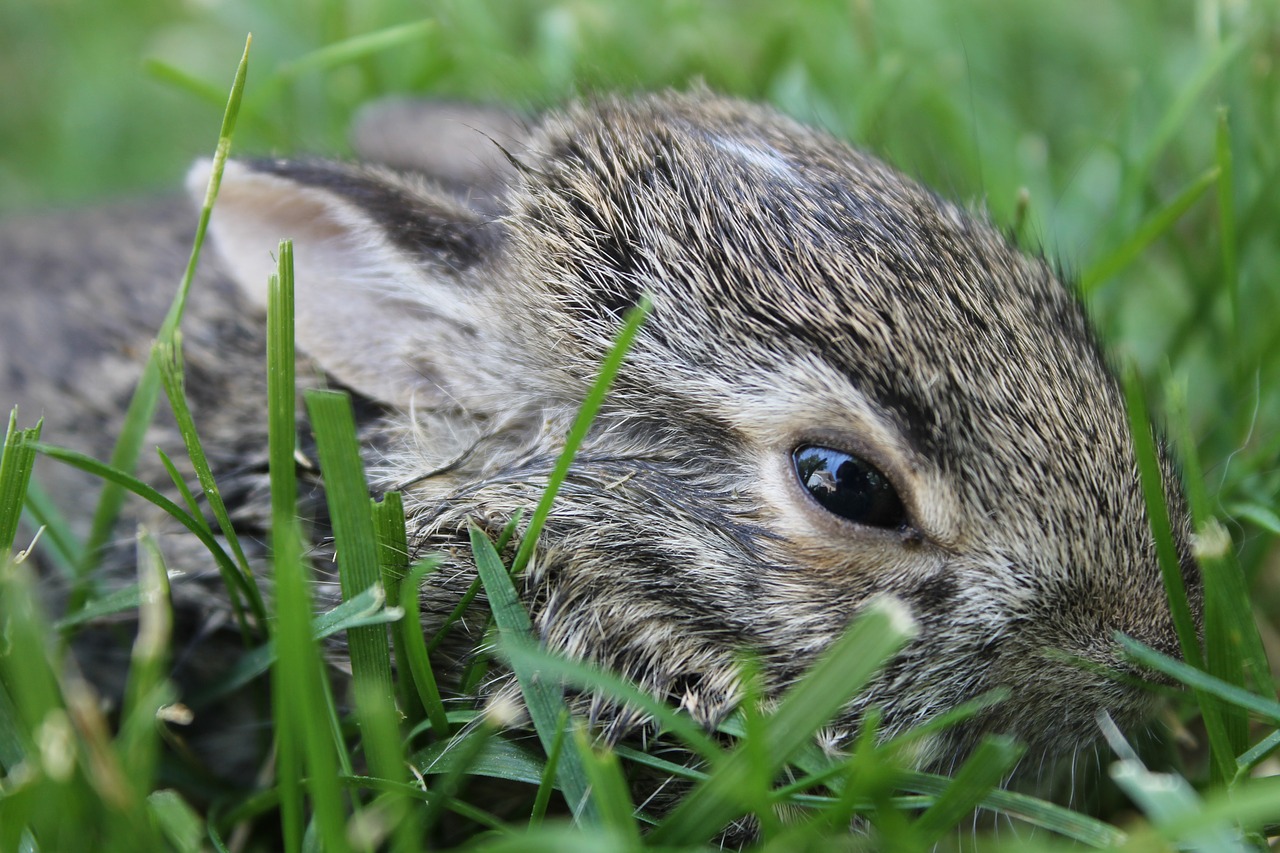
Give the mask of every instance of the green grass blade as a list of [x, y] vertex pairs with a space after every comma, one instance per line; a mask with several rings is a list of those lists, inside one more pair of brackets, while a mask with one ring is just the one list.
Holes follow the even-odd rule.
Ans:
[[139, 587], [135, 584], [93, 599], [83, 608], [58, 620], [53, 624], [56, 630], [64, 632], [97, 619], [136, 609], [140, 606], [142, 599]]
[[1200, 174], [1170, 202], [1150, 215], [1119, 245], [1088, 268], [1080, 278], [1079, 291], [1083, 296], [1088, 296], [1101, 284], [1129, 265], [1155, 240], [1170, 229], [1220, 177], [1220, 170], [1216, 166]]
[[164, 836], [178, 853], [201, 853], [205, 834], [205, 826], [200, 814], [175, 791], [165, 789], [155, 791], [147, 797], [148, 811]]
[[[979, 804], [979, 808], [999, 814], [1006, 815], [1093, 847], [1105, 848], [1117, 846], [1126, 837], [1122, 831], [1097, 819], [1056, 804], [1021, 793], [997, 789], [988, 792]], [[938, 797], [942, 796], [952, 783], [951, 779], [941, 776], [916, 772], [902, 773], [899, 783], [901, 790]]]
[[[22, 724], [20, 717], [3, 679], [0, 679], [0, 772], [8, 773], [20, 765], [28, 753], [27, 746], [26, 729]], [[0, 618], [3, 618], [4, 611], [0, 608]]]
[[208, 525], [190, 514], [151, 486], [124, 472], [76, 451], [42, 443], [36, 443], [31, 446], [41, 454], [85, 471], [117, 485], [145, 499], [166, 512], [190, 531], [206, 546], [217, 563], [224, 579], [236, 585], [243, 584], [243, 579], [235, 565], [212, 534]]
[[[342, 595], [345, 599], [373, 586], [382, 584], [380, 558], [371, 502], [364, 476], [354, 418], [349, 397], [343, 392], [310, 390], [304, 395], [316, 440], [336, 547]], [[390, 663], [390, 647], [385, 626], [365, 626], [348, 632], [352, 672], [358, 695], [384, 694], [390, 701], [394, 694]]]
[[[1260, 691], [1274, 691], [1265, 650], [1253, 614], [1253, 607], [1244, 576], [1235, 559], [1231, 537], [1214, 516], [1212, 501], [1207, 492], [1197, 450], [1187, 422], [1184, 389], [1180, 386], [1168, 394], [1187, 497], [1196, 533], [1196, 548], [1204, 588], [1204, 640], [1206, 669], [1210, 674], [1242, 688], [1251, 682]], [[1230, 705], [1223, 708], [1224, 722], [1234, 755], [1246, 750], [1249, 737], [1247, 716], [1239, 709]]]
[[432, 787], [422, 823], [428, 832], [437, 824], [445, 808], [451, 804], [460, 792], [468, 776], [486, 749], [494, 733], [494, 728], [487, 718], [482, 716], [474, 729], [450, 741], [450, 762], [438, 765], [442, 772], [440, 777]]
[[565, 743], [570, 721], [566, 710], [558, 720], [551, 748], [547, 751], [546, 760], [538, 785], [538, 789], [529, 819], [530, 828], [540, 825], [543, 821], [555, 786], [561, 754]]
[[[1236, 824], [1249, 828], [1263, 829], [1269, 838], [1274, 839], [1276, 825], [1280, 823], [1280, 777], [1268, 776], [1247, 780], [1238, 787], [1228, 790], [1218, 789], [1206, 795], [1197, 808], [1170, 814], [1161, 826], [1163, 834], [1175, 844], [1186, 844], [1188, 840], [1202, 838], [1206, 828], [1221, 828]], [[1259, 838], [1257, 846], [1245, 847], [1251, 852], [1265, 848], [1265, 841]]]
[[[1205, 665], [1181, 573], [1180, 561], [1173, 541], [1172, 526], [1165, 498], [1163, 477], [1140, 378], [1131, 366], [1122, 375], [1131, 435], [1139, 469], [1141, 486], [1174, 626], [1184, 658], [1197, 668], [1203, 669]], [[1232, 777], [1235, 765], [1235, 753], [1227, 719], [1216, 699], [1198, 692], [1197, 697], [1200, 704], [1212, 751], [1213, 765], [1217, 778], [1224, 780]]]
[[1257, 715], [1273, 725], [1280, 725], [1280, 701], [1252, 693], [1238, 686], [1217, 678], [1201, 669], [1162, 654], [1131, 638], [1117, 634], [1117, 640], [1127, 653], [1142, 665], [1170, 676], [1198, 692], [1205, 693]]
[[[251, 38], [248, 38], [236, 72], [223, 116], [209, 184], [201, 211], [189, 260], [177, 293], [157, 337], [160, 341], [171, 340], [180, 323], [205, 237], [237, 120], [246, 76]], [[160, 372], [154, 352], [147, 363], [130, 403], [110, 460], [111, 467], [127, 473], [134, 471], [147, 430], [158, 404], [160, 385]], [[80, 567], [83, 581], [71, 598], [69, 611], [82, 606], [87, 591], [88, 577], [95, 566], [102, 550], [112, 536], [125, 493], [118, 483], [105, 482], [93, 517], [91, 529], [85, 544], [85, 563]]]
[[[1178, 818], [1202, 812], [1202, 802], [1188, 782], [1182, 777], [1172, 774], [1150, 772], [1136, 759], [1115, 761], [1110, 770], [1111, 777], [1158, 829], [1163, 829]], [[1177, 840], [1178, 849], [1208, 853], [1249, 853], [1249, 849], [1239, 840], [1234, 827], [1225, 823], [1208, 823], [1202, 819], [1195, 821], [1194, 828]]]
[[514, 668], [519, 667], [559, 681], [585, 691], [597, 693], [623, 705], [639, 709], [654, 719], [662, 731], [672, 734], [706, 761], [711, 762], [723, 757], [724, 751], [691, 717], [672, 708], [618, 676], [586, 663], [569, 659], [551, 652], [529, 639], [516, 636], [500, 638], [499, 652]]
[[440, 692], [430, 663], [428, 650], [421, 627], [419, 590], [425, 576], [439, 566], [439, 559], [429, 559], [418, 563], [411, 569], [400, 590], [400, 605], [405, 614], [399, 626], [400, 643], [398, 647], [405, 652], [400, 662], [407, 663], [408, 675], [411, 680], [436, 737], [447, 737], [450, 730]]
[[273, 708], [277, 746], [277, 773], [284, 849], [290, 853], [300, 853], [304, 843], [304, 808], [301, 783], [305, 761], [313, 811], [326, 851], [334, 853], [347, 850], [342, 792], [337, 777], [339, 762], [335, 757], [328, 710], [330, 703], [324, 684], [320, 651], [312, 636], [312, 603], [297, 514], [296, 451], [295, 360], [293, 341], [294, 295], [292, 244], [286, 240], [279, 245], [278, 273], [270, 278], [268, 300], [268, 405], [269, 473], [272, 503], [272, 542], [277, 620], [273, 636], [279, 661], [272, 670]]
[[1164, 481], [1140, 378], [1131, 366], [1123, 375], [1130, 430], [1139, 468], [1142, 490], [1175, 628], [1182, 653], [1187, 660], [1202, 667], [1202, 659], [1196, 630], [1182, 578], [1180, 562], [1173, 539], [1172, 526], [1164, 495]]
[[[312, 624], [312, 637], [317, 641], [351, 629], [369, 625], [383, 625], [399, 622], [402, 614], [398, 610], [385, 608], [385, 598], [380, 588], [371, 588], [315, 617]], [[269, 670], [278, 659], [274, 639], [241, 655], [236, 662], [217, 682], [190, 695], [189, 702], [197, 706], [229, 694], [242, 687]]]
[[278, 522], [294, 518], [297, 512], [297, 489], [295, 459], [297, 443], [294, 317], [294, 277], [293, 246], [291, 240], [283, 240], [278, 244], [277, 259], [278, 272], [269, 282], [267, 361], [269, 463], [271, 474], [271, 503], [273, 519]]
[[[398, 605], [401, 599], [401, 586], [409, 570], [409, 556], [402, 497], [398, 491], [385, 493], [380, 500], [375, 498], [370, 502], [378, 548], [379, 576], [387, 601]], [[414, 692], [411, 678], [396, 678], [397, 703], [405, 714], [416, 717], [417, 696]], [[394, 661], [407, 661], [407, 655], [403, 647], [403, 631], [398, 627], [391, 630], [391, 639]]]
[[511, 568], [512, 574], [520, 574], [527, 565], [559, 489], [567, 475], [573, 460], [604, 400], [613, 381], [621, 367], [627, 352], [644, 322], [651, 307], [648, 297], [643, 297], [627, 314], [621, 329], [604, 361], [566, 437], [565, 446], [553, 469], [546, 488], [534, 512]]
[[265, 608], [254, 576], [231, 521], [200, 440], [186, 396], [183, 368], [181, 334], [176, 331], [171, 340], [156, 341], [153, 357], [160, 366], [161, 380], [167, 396], [194, 471], [224, 538], [228, 543], [245, 580], [244, 588], [249, 591], [249, 605], [259, 625], [266, 623]]
[[1245, 502], [1232, 504], [1227, 507], [1227, 511], [1234, 517], [1248, 521], [1274, 536], [1280, 536], [1280, 514], [1269, 507], [1256, 503]]
[[45, 529], [44, 540], [53, 548], [43, 553], [52, 558], [54, 565], [68, 579], [74, 578], [77, 566], [81, 565], [83, 558], [83, 548], [67, 519], [40, 485], [39, 481], [34, 479], [28, 482], [25, 507], [36, 527]]
[[437, 741], [413, 754], [410, 761], [413, 767], [426, 776], [452, 773], [457, 765], [463, 765], [463, 773], [534, 785], [546, 776], [547, 765], [530, 749], [501, 737], [489, 738], [477, 754], [469, 757], [460, 747], [465, 741], [465, 735], [461, 738]]
[[1259, 741], [1238, 757], [1237, 762], [1238, 771], [1232, 782], [1238, 783], [1253, 772], [1255, 768], [1280, 748], [1280, 728]]
[[[212, 527], [208, 525], [206, 520], [200, 510], [198, 502], [186, 483], [185, 479], [170, 456], [162, 448], [157, 448], [157, 454], [170, 479], [192, 518], [204, 524], [212, 534]], [[234, 600], [238, 601], [238, 597]]]
[[[772, 773], [779, 771], [792, 755], [813, 738], [815, 732], [869, 681], [879, 668], [913, 636], [917, 628], [904, 606], [892, 599], [879, 599], [867, 605], [846, 631], [791, 690], [784, 695], [767, 725], [768, 746], [763, 752], [770, 760]], [[652, 843], [674, 845], [704, 843], [744, 811], [735, 794], [745, 779], [760, 770], [748, 766], [745, 749], [741, 746], [716, 767], [711, 777], [687, 796], [648, 837]]]
[[954, 776], [951, 783], [930, 808], [915, 822], [915, 828], [926, 846], [937, 843], [949, 831], [975, 809], [990, 790], [998, 785], [1003, 777], [1011, 771], [1026, 749], [1011, 738], [1000, 736], [990, 736], [983, 739], [975, 751]]
[[573, 732], [573, 741], [577, 754], [585, 769], [591, 786], [592, 799], [598, 809], [600, 817], [599, 828], [607, 832], [612, 831], [622, 838], [629, 838], [638, 849], [641, 842], [639, 827], [634, 814], [635, 808], [617, 757], [612, 751], [606, 748], [595, 749], [584, 725], [576, 725]]
[[433, 20], [421, 20], [387, 28], [374, 32], [355, 36], [323, 47], [282, 66], [276, 74], [285, 80], [305, 74], [331, 69], [356, 62], [366, 57], [385, 52], [396, 47], [422, 42], [437, 29]]
[[7, 559], [13, 548], [35, 458], [35, 452], [32, 448], [33, 443], [39, 440], [41, 429], [40, 423], [32, 429], [22, 430], [17, 429], [17, 407], [11, 413], [2, 450], [0, 454], [0, 562]]
[[[477, 568], [501, 636], [532, 641], [533, 631], [528, 615], [520, 602], [510, 574], [506, 571], [492, 543], [479, 528], [472, 526], [471, 542]], [[552, 679], [540, 678], [538, 672], [513, 663], [513, 669], [519, 682], [528, 711], [545, 752], [550, 754], [557, 736], [555, 727], [567, 712], [559, 682]], [[565, 750], [562, 754], [558, 778], [575, 817], [586, 825], [596, 825], [599, 821], [597, 811], [589, 796], [589, 781], [579, 756], [574, 751]]]
[[1230, 308], [1231, 338], [1237, 340], [1240, 330], [1240, 291], [1238, 254], [1239, 248], [1236, 221], [1235, 179], [1231, 143], [1231, 130], [1226, 107], [1219, 107], [1215, 142], [1216, 164], [1220, 174], [1217, 186], [1219, 237], [1221, 248], [1221, 279], [1214, 284], [1226, 291]]
[[1243, 43], [1239, 38], [1233, 38], [1219, 46], [1206, 58], [1188, 83], [1165, 111], [1147, 143], [1132, 174], [1130, 183], [1131, 191], [1144, 185], [1149, 181], [1153, 168], [1179, 129], [1184, 125], [1196, 102], [1222, 70], [1241, 50]]
[[213, 106], [224, 106], [226, 102], [226, 91], [221, 87], [201, 79], [176, 66], [154, 58], [149, 58], [143, 61], [143, 72], [158, 82], [190, 95]]
[[[427, 646], [428, 652], [434, 652], [443, 642], [452, 628], [465, 615], [482, 588], [481, 579], [477, 576], [442, 624]], [[523, 518], [524, 512], [523, 508], [518, 510], [503, 528], [494, 549], [502, 553], [514, 535]], [[492, 618], [486, 614], [485, 619]]]

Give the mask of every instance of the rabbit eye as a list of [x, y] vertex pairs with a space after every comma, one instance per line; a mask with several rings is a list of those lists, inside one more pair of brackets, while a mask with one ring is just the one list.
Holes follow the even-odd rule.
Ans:
[[848, 453], [825, 447], [806, 445], [796, 449], [793, 454], [796, 472], [802, 485], [825, 510], [850, 521], [870, 527], [897, 529], [906, 525], [906, 510], [894, 487], [883, 473], [865, 461]]

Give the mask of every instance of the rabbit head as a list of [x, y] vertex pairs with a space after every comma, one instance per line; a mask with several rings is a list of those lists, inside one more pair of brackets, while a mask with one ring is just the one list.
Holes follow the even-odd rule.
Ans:
[[[935, 742], [924, 763], [950, 761], [986, 730], [1010, 731], [1044, 750], [1061, 751], [1092, 738], [1099, 708], [1129, 722], [1146, 710], [1147, 696], [1105, 674], [1135, 674], [1112, 639], [1119, 630], [1171, 654], [1177, 647], [1141, 492], [1123, 398], [1077, 302], [1044, 261], [1018, 252], [997, 230], [868, 156], [766, 109], [697, 92], [578, 104], [527, 126], [508, 119], [494, 134], [438, 134], [463, 149], [435, 154], [432, 113], [414, 127], [422, 164], [405, 154], [401, 169], [283, 161], [229, 164], [212, 232], [230, 271], [262, 303], [276, 238], [296, 239], [298, 346], [341, 383], [388, 406], [391, 448], [370, 461], [380, 487], [405, 487], [413, 549], [444, 554], [444, 567], [422, 592], [427, 621], [449, 611], [475, 574], [466, 538], [469, 520], [494, 530], [538, 500], [576, 411], [627, 309], [648, 293], [653, 308], [567, 480], [522, 587], [538, 632], [548, 646], [611, 668], [713, 725], [739, 700], [742, 654], [758, 658], [767, 695], [775, 695], [805, 671], [870, 599], [891, 594], [911, 608], [921, 632], [832, 727], [837, 744], [872, 705], [893, 733], [1001, 685], [1012, 698]], [[1199, 591], [1185, 512], [1168, 462], [1164, 471], [1185, 583], [1198, 613]], [[597, 705], [597, 721], [615, 736], [638, 723], [627, 714]], [[202, 189], [207, 167], [197, 168], [191, 184]], [[433, 174], [444, 161], [462, 174]]]

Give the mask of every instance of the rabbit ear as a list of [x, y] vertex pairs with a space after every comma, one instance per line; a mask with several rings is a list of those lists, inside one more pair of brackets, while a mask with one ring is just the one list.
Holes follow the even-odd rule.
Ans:
[[[275, 254], [280, 238], [294, 240], [297, 345], [340, 381], [372, 399], [395, 405], [447, 406], [464, 402], [464, 391], [482, 381], [475, 310], [469, 299], [477, 286], [468, 274], [497, 251], [496, 227], [446, 195], [391, 173], [330, 163], [276, 161], [253, 163], [227, 162], [210, 230], [227, 270], [253, 302], [265, 309], [269, 277], [276, 269]], [[212, 166], [204, 160], [189, 173], [188, 187], [194, 198], [202, 199]]]

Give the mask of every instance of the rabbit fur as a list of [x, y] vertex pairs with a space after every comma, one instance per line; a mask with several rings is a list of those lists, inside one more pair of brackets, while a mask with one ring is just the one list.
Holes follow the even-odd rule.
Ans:
[[[357, 393], [372, 487], [404, 490], [412, 558], [438, 553], [444, 561], [421, 590], [424, 630], [433, 633], [475, 578], [467, 527], [475, 522], [492, 534], [538, 500], [577, 409], [628, 309], [647, 293], [654, 306], [565, 484], [520, 589], [541, 640], [552, 649], [610, 668], [714, 727], [739, 701], [741, 656], [753, 654], [768, 698], [793, 684], [871, 599], [893, 595], [913, 613], [920, 633], [828, 728], [828, 746], [840, 747], [873, 705], [890, 735], [1000, 686], [1010, 699], [928, 742], [920, 766], [949, 766], [987, 732], [1010, 732], [1047, 754], [1071, 751], [1094, 739], [1099, 709], [1130, 725], [1150, 712], [1150, 695], [1108, 675], [1140, 676], [1112, 639], [1119, 630], [1167, 653], [1177, 653], [1121, 393], [1078, 300], [1044, 260], [1021, 252], [992, 225], [831, 136], [760, 107], [698, 91], [582, 101], [528, 122], [497, 111], [405, 102], [379, 105], [358, 123], [355, 139], [371, 163], [257, 160], [228, 163], [211, 230], [219, 264], [205, 263], [184, 328], [189, 394], [236, 522], [251, 540], [267, 531], [261, 312], [278, 237], [293, 237], [297, 256], [297, 334], [304, 384], [338, 383]], [[0, 232], [6, 295], [28, 306], [7, 314], [1, 391], [47, 417], [50, 438], [102, 453], [180, 270], [190, 216], [157, 202], [123, 212], [11, 223]], [[826, 510], [799, 479], [792, 453], [800, 446], [833, 448], [879, 471], [902, 504], [903, 523], [873, 527]], [[141, 509], [124, 524], [113, 561], [132, 565], [127, 525], [142, 520], [161, 530], [170, 566], [187, 574], [173, 594], [207, 628], [223, 612], [206, 554]], [[1166, 457], [1163, 470], [1184, 582], [1197, 615], [1201, 593], [1177, 477]], [[485, 641], [481, 599], [439, 653], [452, 671]], [[578, 702], [611, 739], [643, 724], [641, 716], [583, 696]], [[93, 487], [42, 462], [51, 490], [87, 519]], [[317, 475], [309, 471], [301, 511], [321, 552], [328, 533]], [[44, 364], [22, 363], [27, 342], [64, 335], [75, 340]], [[197, 164], [188, 184], [200, 200], [211, 166]], [[158, 419], [153, 442], [178, 447], [171, 425]], [[487, 693], [511, 693], [509, 676], [497, 674]], [[144, 474], [163, 483], [162, 471], [144, 459]], [[50, 314], [53, 293], [71, 306]], [[337, 584], [320, 586], [332, 605]]]

